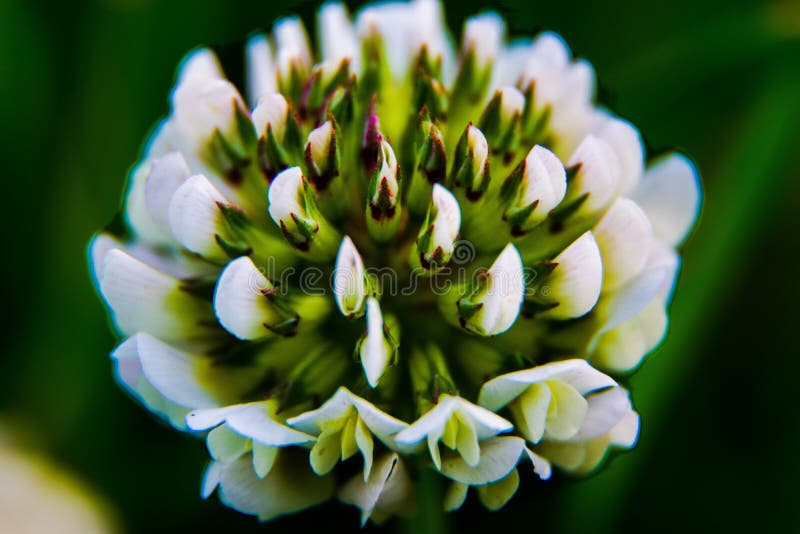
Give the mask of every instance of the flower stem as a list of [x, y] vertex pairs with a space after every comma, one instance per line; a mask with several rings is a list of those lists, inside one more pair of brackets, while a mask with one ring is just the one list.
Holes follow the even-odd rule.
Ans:
[[450, 530], [450, 524], [445, 514], [443, 506], [443, 497], [442, 478], [431, 469], [420, 466], [416, 475], [417, 485], [417, 510], [415, 515], [404, 521], [403, 530], [410, 534], [447, 534]]

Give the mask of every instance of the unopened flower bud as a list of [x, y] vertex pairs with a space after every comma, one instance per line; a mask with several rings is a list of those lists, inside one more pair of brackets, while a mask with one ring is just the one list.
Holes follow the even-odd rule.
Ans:
[[431, 201], [426, 218], [418, 237], [413, 258], [417, 264], [427, 271], [436, 272], [441, 270], [450, 261], [461, 226], [461, 216], [459, 204], [455, 197], [443, 185], [435, 184], [432, 191]]
[[566, 197], [566, 201], [576, 201], [585, 196], [585, 200], [579, 208], [582, 214], [593, 214], [605, 208], [617, 193], [619, 186], [619, 162], [616, 155], [610, 146], [604, 140], [589, 134], [575, 151], [569, 161], [567, 167], [574, 170], [574, 175], [571, 179]]
[[299, 18], [287, 18], [279, 21], [272, 27], [276, 42], [277, 74], [279, 87], [282, 93], [289, 96], [296, 102], [301, 95], [302, 86], [312, 65], [312, 57], [307, 34], [302, 22]]
[[377, 241], [384, 242], [391, 238], [396, 233], [400, 219], [401, 211], [398, 177], [399, 167], [393, 149], [388, 142], [382, 141], [380, 146], [379, 163], [370, 181], [367, 193], [367, 212], [366, 217], [368, 230]]
[[241, 168], [247, 166], [255, 148], [256, 136], [246, 107], [237, 89], [229, 82], [219, 78], [200, 80], [190, 79], [179, 84], [172, 96], [173, 111], [176, 125], [191, 151], [205, 163], [226, 175], [229, 181], [235, 184], [241, 180]]
[[416, 150], [415, 163], [408, 194], [408, 201], [409, 211], [417, 218], [423, 218], [429, 201], [433, 184], [444, 182], [446, 177], [447, 156], [441, 131], [435, 122], [431, 121], [429, 113], [425, 109], [419, 119], [419, 124], [415, 146]]
[[600, 294], [603, 276], [603, 268], [599, 249], [592, 232], [586, 232], [556, 257], [551, 265], [553, 270], [539, 283], [539, 288], [534, 298], [544, 304], [546, 310], [541, 313], [542, 317], [564, 320], [579, 317], [589, 312], [596, 304]]
[[363, 315], [368, 292], [366, 274], [362, 258], [349, 236], [345, 236], [342, 240], [337, 256], [334, 274], [334, 293], [338, 307], [342, 314], [348, 317], [358, 317]]
[[510, 204], [503, 216], [512, 228], [512, 234], [519, 234], [543, 221], [552, 210], [561, 203], [565, 195], [567, 186], [565, 169], [558, 157], [546, 148], [536, 145], [503, 185], [502, 194]]
[[297, 250], [315, 259], [327, 259], [334, 255], [339, 239], [337, 233], [318, 211], [313, 190], [298, 167], [292, 167], [285, 170], [275, 177], [268, 191], [269, 209], [270, 216], [279, 227], [289, 243]]
[[398, 343], [385, 325], [379, 302], [373, 297], [368, 297], [366, 305], [366, 331], [356, 346], [356, 351], [362, 364], [368, 384], [373, 388], [377, 387], [379, 380], [387, 368], [396, 357]]
[[274, 93], [277, 89], [275, 65], [270, 43], [266, 35], [262, 34], [255, 34], [247, 40], [246, 47], [247, 81], [248, 99], [252, 106], [256, 106], [263, 96]]
[[472, 287], [457, 303], [460, 324], [464, 329], [482, 336], [492, 336], [500, 334], [511, 328], [519, 316], [525, 293], [525, 284], [522, 260], [514, 244], [508, 244], [488, 270], [477, 274]]
[[462, 58], [455, 85], [459, 88], [460, 95], [473, 102], [479, 100], [485, 94], [491, 79], [493, 63], [501, 47], [505, 31], [504, 21], [495, 12], [468, 18], [464, 26], [461, 54]]
[[331, 182], [339, 175], [340, 159], [336, 130], [331, 121], [326, 121], [323, 125], [313, 130], [309, 134], [305, 149], [305, 159], [309, 174], [309, 179], [317, 191], [325, 191]]
[[455, 188], [463, 187], [466, 191], [465, 195], [467, 199], [474, 202], [480, 199], [488, 188], [490, 180], [489, 165], [489, 145], [482, 131], [470, 123], [457, 145], [451, 180]]

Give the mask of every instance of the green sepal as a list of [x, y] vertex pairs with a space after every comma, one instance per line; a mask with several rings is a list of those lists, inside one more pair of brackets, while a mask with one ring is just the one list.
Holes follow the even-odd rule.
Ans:
[[181, 280], [179, 290], [208, 301], [212, 301], [217, 281], [215, 278], [205, 277], [197, 277]]
[[521, 124], [522, 136], [526, 144], [546, 144], [551, 116], [552, 116], [552, 107], [549, 103], [542, 109], [536, 110], [535, 93], [535, 80], [532, 80], [522, 91], [525, 97], [525, 104], [521, 118]]
[[233, 241], [226, 239], [219, 234], [214, 235], [215, 240], [220, 247], [231, 259], [243, 256], [248, 256], [252, 254], [253, 250], [247, 243], [240, 241]]
[[447, 90], [441, 81], [442, 61], [441, 55], [431, 58], [427, 46], [423, 45], [416, 58], [411, 69], [412, 77], [412, 83], [414, 88], [412, 101], [415, 109], [426, 108], [434, 119], [446, 116], [447, 110]]
[[493, 153], [502, 155], [506, 158], [516, 150], [519, 144], [521, 135], [521, 111], [516, 111], [507, 121], [502, 118], [502, 92], [497, 90], [487, 105], [479, 121], [479, 127], [485, 136]]
[[462, 58], [457, 75], [453, 84], [454, 92], [453, 98], [462, 99], [471, 105], [477, 105], [485, 96], [491, 80], [491, 67], [480, 70], [477, 64], [477, 56], [472, 46]]
[[538, 199], [523, 207], [509, 207], [504, 214], [504, 218], [511, 227], [512, 229], [512, 235], [517, 236], [525, 234], [525, 224], [540, 202]]
[[351, 78], [350, 71], [350, 58], [343, 58], [333, 72], [325, 72], [322, 65], [317, 65], [313, 70], [303, 92], [303, 96], [300, 108], [305, 115], [313, 115], [321, 108], [328, 97], [335, 89], [343, 85]]
[[324, 122], [324, 118], [329, 116], [333, 117], [340, 128], [348, 128], [352, 123], [354, 118], [355, 108], [354, 98], [352, 86], [355, 84], [355, 76], [347, 85], [337, 87], [328, 95], [323, 104], [318, 115], [318, 122]]
[[268, 125], [265, 134], [259, 139], [258, 146], [258, 150], [260, 162], [262, 168], [269, 179], [273, 178], [280, 172], [291, 165], [291, 159], [281, 143], [277, 139], [272, 129], [271, 125]]
[[380, 32], [369, 32], [362, 40], [362, 70], [359, 77], [358, 89], [359, 93], [359, 101], [363, 102], [368, 100], [372, 95], [380, 93], [382, 88], [392, 83], [392, 77], [386, 56], [385, 45]]

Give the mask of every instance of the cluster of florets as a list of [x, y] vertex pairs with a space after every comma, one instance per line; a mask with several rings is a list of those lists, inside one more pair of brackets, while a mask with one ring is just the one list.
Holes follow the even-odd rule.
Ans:
[[433, 469], [450, 482], [441, 504], [449, 511], [460, 507], [472, 487], [487, 509], [501, 508], [518, 489], [520, 461], [546, 480], [553, 465], [576, 474], [592, 471], [611, 448], [630, 448], [638, 437], [639, 419], [624, 388], [614, 377], [631, 372], [662, 339], [679, 258], [675, 251], [694, 221], [699, 201], [696, 172], [688, 158], [672, 152], [647, 162], [638, 130], [594, 102], [594, 74], [589, 62], [573, 58], [563, 41], [553, 33], [507, 43], [502, 18], [490, 13], [467, 19], [460, 46], [453, 45], [439, 2], [421, 0], [367, 7], [351, 20], [342, 4], [326, 4], [319, 13], [316, 54], [299, 18], [277, 21], [271, 35], [256, 35], [246, 43], [248, 105], [209, 49], [195, 50], [183, 62], [171, 98], [171, 113], [156, 128], [130, 178], [124, 206], [125, 232], [98, 234], [89, 248], [94, 280], [124, 341], [111, 354], [119, 381], [141, 403], [179, 429], [204, 435], [211, 457], [202, 494], [218, 491], [225, 504], [265, 520], [313, 506], [334, 496], [361, 509], [363, 522], [413, 511], [415, 472]]

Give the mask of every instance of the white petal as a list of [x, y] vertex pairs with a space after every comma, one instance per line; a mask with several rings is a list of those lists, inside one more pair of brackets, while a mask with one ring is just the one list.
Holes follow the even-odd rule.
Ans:
[[406, 423], [380, 410], [373, 404], [347, 391], [347, 393], [350, 397], [350, 401], [357, 411], [361, 419], [375, 436], [388, 446], [392, 448], [393, 444], [392, 436], [409, 426]]
[[544, 435], [546, 439], [565, 440], [574, 437], [580, 429], [588, 410], [588, 402], [577, 390], [570, 385], [560, 380], [554, 380], [547, 382], [552, 394]]
[[343, 315], [348, 316], [360, 313], [363, 309], [366, 293], [364, 274], [365, 274], [363, 261], [355, 246], [349, 237], [345, 236], [342, 241], [337, 255], [334, 276], [334, 295], [338, 306]]
[[398, 444], [410, 446], [420, 442], [428, 436], [433, 435], [441, 436], [442, 430], [456, 411], [473, 422], [479, 439], [483, 439], [512, 429], [513, 425], [501, 417], [479, 406], [473, 404], [461, 398], [448, 395], [441, 395], [437, 405], [404, 430], [396, 435], [394, 439]]
[[201, 498], [206, 499], [212, 494], [219, 484], [220, 477], [223, 469], [223, 464], [220, 462], [212, 461], [207, 467], [203, 477], [201, 492]]
[[693, 162], [682, 154], [672, 153], [659, 159], [647, 169], [638, 187], [633, 193], [632, 197], [646, 212], [653, 226], [654, 232], [659, 239], [669, 245], [676, 246], [682, 242], [693, 225], [701, 206], [701, 191], [699, 175]]
[[594, 133], [608, 143], [616, 153], [621, 168], [620, 181], [620, 193], [626, 195], [634, 190], [641, 178], [644, 168], [644, 146], [638, 130], [629, 122], [606, 114], [600, 125], [596, 127]]
[[280, 456], [268, 475], [260, 480], [254, 471], [252, 463], [249, 458], [245, 457], [224, 466], [220, 475], [220, 499], [230, 507], [244, 513], [258, 516], [260, 520], [265, 521], [287, 514], [293, 513], [321, 503], [328, 499], [333, 492], [334, 482], [332, 477], [318, 477], [298, 458]]
[[180, 83], [189, 82], [193, 82], [223, 78], [224, 76], [218, 60], [214, 52], [206, 48], [200, 48], [190, 53], [183, 59], [179, 68], [179, 72], [178, 79]]
[[252, 367], [243, 365], [233, 366], [220, 364], [210, 357], [193, 354], [178, 350], [145, 333], [140, 333], [135, 336], [136, 344], [144, 376], [165, 398], [177, 404], [191, 408], [208, 408], [236, 401], [259, 382]]
[[480, 501], [489, 511], [496, 511], [502, 508], [513, 496], [516, 492], [519, 486], [519, 473], [515, 468], [504, 478], [491, 484], [477, 487]]
[[542, 219], [563, 200], [566, 193], [566, 172], [563, 165], [556, 155], [549, 150], [536, 144], [525, 159], [525, 169], [522, 186], [524, 189], [519, 207], [525, 207], [538, 200], [534, 213], [537, 220]]
[[501, 120], [506, 124], [510, 123], [514, 116], [522, 113], [525, 105], [525, 96], [515, 86], [505, 86], [497, 90], [501, 93], [500, 108], [500, 112]]
[[618, 385], [613, 379], [592, 367], [583, 359], [572, 359], [545, 364], [531, 369], [505, 374], [491, 380], [483, 385], [479, 394], [479, 404], [492, 411], [498, 411], [515, 399], [527, 389], [529, 385], [539, 383], [555, 378], [569, 384], [583, 395], [595, 390]]
[[286, 55], [299, 58], [303, 64], [307, 67], [312, 64], [312, 56], [307, 34], [302, 21], [296, 17], [289, 17], [277, 21], [273, 27], [273, 33], [276, 43], [276, 56], [280, 57]]
[[573, 200], [588, 193], [588, 197], [581, 207], [581, 211], [588, 213], [594, 213], [606, 207], [616, 195], [619, 189], [619, 172], [620, 165], [617, 157], [613, 150], [604, 140], [592, 135], [588, 135], [577, 148], [569, 161], [568, 167], [581, 165], [570, 183], [570, 190], [569, 199]]
[[458, 397], [456, 408], [460, 414], [474, 423], [478, 439], [482, 440], [513, 429], [513, 425], [510, 422], [489, 410]]
[[541, 316], [556, 319], [567, 319], [579, 317], [589, 312], [596, 305], [602, 287], [603, 269], [599, 248], [593, 235], [590, 230], [581, 236], [557, 256], [553, 261], [557, 265], [543, 285], [542, 290], [546, 288], [549, 294], [545, 295], [548, 301], [557, 302], [557, 306], [540, 314]]
[[233, 432], [225, 426], [219, 426], [209, 432], [206, 440], [209, 453], [214, 460], [227, 463], [234, 461], [246, 453], [250, 452], [250, 445], [247, 439]]
[[640, 417], [636, 412], [631, 411], [610, 431], [609, 436], [613, 445], [624, 448], [632, 448], [636, 443], [638, 439], [640, 427]]
[[240, 339], [259, 339], [270, 335], [270, 331], [266, 328], [264, 324], [272, 324], [275, 319], [275, 315], [267, 298], [262, 292], [271, 289], [272, 285], [258, 269], [250, 258], [245, 256], [233, 260], [223, 269], [216, 286], [214, 297], [214, 310], [221, 325], [228, 331]]
[[258, 443], [253, 443], [252, 445], [253, 467], [257, 476], [262, 479], [266, 477], [269, 474], [273, 467], [277, 458], [279, 450], [277, 447], [265, 446]]
[[148, 160], [139, 164], [130, 172], [125, 197], [124, 215], [127, 225], [136, 237], [148, 243], [159, 246], [167, 246], [175, 244], [170, 236], [164, 233], [159, 225], [152, 217], [146, 205], [145, 191], [147, 179], [152, 169], [152, 162]]
[[346, 503], [356, 506], [362, 510], [361, 523], [363, 527], [376, 509], [388, 513], [403, 513], [409, 509], [413, 495], [413, 487], [407, 472], [400, 457], [394, 452], [383, 456], [376, 464], [366, 483], [361, 476], [354, 477], [341, 488], [338, 494], [339, 499]]
[[552, 471], [550, 463], [544, 458], [538, 455], [526, 447], [526, 452], [534, 467], [534, 472], [539, 476], [541, 480], [547, 480], [551, 477]]
[[270, 409], [264, 402], [251, 404], [244, 409], [236, 411], [227, 417], [226, 422], [229, 427], [236, 432], [251, 439], [256, 442], [273, 447], [280, 447], [308, 443], [313, 441], [313, 437], [293, 429], [277, 421], [271, 416], [274, 409]]
[[268, 124], [278, 141], [282, 141], [284, 136], [286, 125], [288, 118], [289, 106], [285, 98], [280, 93], [266, 93], [259, 98], [258, 103], [252, 114], [252, 119], [258, 136], [261, 137], [265, 135]]
[[647, 268], [641, 273], [618, 289], [603, 297], [597, 309], [598, 318], [603, 322], [603, 326], [599, 332], [601, 334], [621, 324], [639, 313], [654, 300], [663, 302], [659, 294], [669, 274], [669, 267], [658, 264], [651, 268]]
[[268, 191], [269, 205], [269, 213], [274, 222], [279, 226], [281, 221], [290, 221], [292, 213], [298, 216], [303, 216], [304, 212], [299, 203], [299, 198], [303, 190], [304, 177], [299, 167], [292, 167], [283, 171], [276, 176], [270, 186]]
[[167, 420], [176, 428], [183, 430], [184, 426], [183, 420], [189, 408], [179, 406], [168, 400], [151, 385], [143, 373], [137, 342], [139, 337], [135, 336], [125, 340], [116, 347], [110, 356], [115, 364], [115, 375], [118, 382], [133, 396], [149, 410]]
[[465, 23], [462, 50], [462, 55], [474, 49], [479, 70], [491, 66], [491, 62], [495, 59], [502, 45], [505, 33], [505, 23], [502, 17], [495, 13], [486, 13], [477, 16], [469, 17]]
[[362, 346], [360, 355], [363, 368], [368, 382], [371, 387], [375, 388], [389, 363], [391, 355], [384, 337], [384, 325], [379, 303], [375, 298], [371, 297], [367, 299], [367, 331], [366, 338]]
[[318, 409], [306, 412], [287, 420], [287, 424], [304, 432], [314, 435], [318, 435], [322, 430], [322, 423], [339, 419], [344, 416], [348, 409], [352, 405], [349, 390], [341, 386], [331, 398], [330, 398]]
[[119, 249], [111, 249], [106, 253], [100, 278], [100, 288], [103, 296], [112, 313], [116, 325], [123, 334], [130, 335], [140, 331], [144, 331], [164, 340], [183, 340], [197, 338], [207, 334], [207, 330], [199, 326], [198, 322], [208, 317], [207, 303], [180, 290], [178, 280], [156, 270]]
[[255, 106], [263, 95], [276, 92], [276, 68], [267, 36], [263, 34], [255, 34], [247, 41], [246, 48], [247, 80], [248, 95], [250, 103]]
[[356, 36], [355, 30], [345, 6], [340, 3], [326, 3], [320, 10], [318, 16], [321, 54], [324, 61], [333, 61], [337, 62], [350, 57], [352, 72], [360, 73], [360, 45]]
[[227, 261], [228, 256], [217, 242], [216, 236], [221, 234], [224, 221], [218, 204], [228, 204], [227, 200], [210, 182], [205, 176], [195, 175], [184, 182], [175, 192], [169, 205], [168, 215], [170, 228], [177, 241], [186, 249], [214, 261]]
[[620, 196], [612, 205], [594, 229], [593, 233], [601, 253], [603, 270], [603, 292], [613, 290], [637, 275], [644, 269], [648, 259], [650, 245], [653, 240], [652, 227], [644, 211], [633, 201]]
[[453, 76], [455, 59], [455, 53], [452, 40], [447, 30], [442, 1], [437, 0], [415, 0], [410, 3], [412, 12], [409, 27], [410, 33], [408, 40], [412, 54], [417, 52], [424, 44], [432, 57], [442, 56], [442, 64], [443, 78], [446, 84]]
[[452, 482], [446, 491], [444, 499], [443, 507], [446, 512], [451, 512], [459, 509], [465, 501], [468, 493], [469, 485], [456, 482]]
[[652, 269], [664, 268], [665, 272], [665, 278], [658, 292], [660, 298], [666, 303], [670, 303], [681, 261], [680, 257], [674, 249], [662, 243], [655, 241], [649, 246], [649, 254], [647, 262], [647, 268]]
[[456, 439], [456, 449], [470, 466], [475, 466], [479, 462], [480, 456], [480, 452], [478, 438], [475, 426], [470, 418], [462, 417], [459, 422], [458, 431]]
[[607, 433], [620, 422], [632, 409], [627, 392], [620, 388], [610, 388], [587, 397], [588, 409], [582, 425], [579, 431], [570, 441], [583, 441], [599, 437]]
[[[569, 63], [571, 54], [563, 38], [552, 32], [543, 32], [534, 42], [523, 64], [522, 76], [523, 86], [534, 81], [534, 101], [539, 109], [543, 109], [548, 104], [553, 104], [562, 91], [564, 74]], [[513, 84], [517, 80], [512, 80]]]
[[441, 436], [441, 432], [447, 422], [450, 418], [456, 405], [455, 397], [444, 395], [440, 397], [439, 402], [435, 407], [423, 415], [404, 430], [396, 435], [394, 439], [399, 445], [413, 445], [422, 441], [429, 435], [434, 434]]
[[235, 86], [225, 79], [210, 79], [199, 81], [188, 81], [182, 82], [177, 86], [172, 95], [173, 115], [177, 129], [187, 143], [187, 147], [193, 150], [202, 150], [210, 141], [213, 133], [216, 129], [225, 137], [235, 135], [236, 122], [235, 117], [235, 108], [246, 109], [242, 100]]
[[396, 78], [402, 78], [410, 61], [410, 49], [407, 39], [408, 28], [411, 23], [411, 13], [407, 2], [391, 2], [382, 4], [368, 6], [359, 12], [356, 21], [357, 34], [362, 40], [375, 34], [379, 34], [382, 39], [389, 64], [392, 72]]
[[523, 70], [531, 54], [532, 46], [532, 41], [529, 39], [514, 39], [511, 43], [501, 47], [494, 62], [494, 68], [490, 87], [498, 87], [515, 84], [523, 80]]
[[117, 238], [108, 234], [98, 234], [92, 238], [88, 248], [89, 263], [92, 279], [98, 291], [100, 290], [99, 281], [101, 275], [106, 254], [113, 249], [117, 249], [163, 273], [178, 279], [208, 276], [216, 274], [217, 269], [203, 261], [188, 259], [183, 255], [172, 250], [162, 250], [152, 248], [147, 244], [137, 240], [124, 243]]
[[483, 307], [480, 311], [480, 325], [485, 335], [497, 335], [506, 331], [516, 322], [524, 299], [525, 284], [522, 260], [518, 250], [513, 244], [509, 243], [499, 255], [488, 271], [489, 279], [489, 285], [486, 295], [482, 300]]
[[434, 226], [434, 232], [432, 240], [431, 251], [440, 246], [446, 255], [451, 255], [454, 249], [454, 244], [460, 230], [461, 222], [461, 213], [459, 204], [454, 195], [443, 186], [439, 184], [434, 184], [432, 194], [432, 202], [436, 211], [436, 215], [432, 223]]
[[600, 335], [594, 345], [590, 359], [592, 363], [616, 373], [626, 373], [637, 367], [645, 356], [658, 346], [666, 333], [668, 320], [664, 305], [659, 299], [655, 299], [636, 315]]
[[338, 389], [336, 393], [318, 409], [307, 412], [287, 420], [287, 424], [309, 434], [318, 435], [321, 431], [321, 423], [341, 418], [352, 405], [357, 411], [359, 416], [374, 435], [388, 446], [392, 446], [393, 441], [390, 437], [408, 426], [405, 423], [385, 413], [369, 402], [353, 394], [343, 386]]
[[170, 152], [153, 161], [150, 173], [145, 184], [145, 204], [153, 220], [165, 235], [171, 235], [168, 220], [168, 210], [174, 193], [186, 179], [191, 175], [187, 164], [180, 152]]
[[475, 485], [481, 485], [495, 482], [507, 476], [516, 466], [525, 447], [525, 443], [523, 439], [515, 437], [498, 437], [481, 442], [480, 462], [475, 466], [469, 466], [460, 455], [451, 453], [443, 460], [441, 472], [447, 477], [464, 484]]
[[189, 428], [195, 430], [206, 430], [224, 424], [238, 434], [266, 446], [279, 447], [309, 443], [314, 440], [313, 436], [300, 432], [283, 424], [275, 419], [277, 405], [275, 401], [263, 401], [254, 403], [242, 404], [215, 409], [195, 410], [188, 415], [186, 421]]

